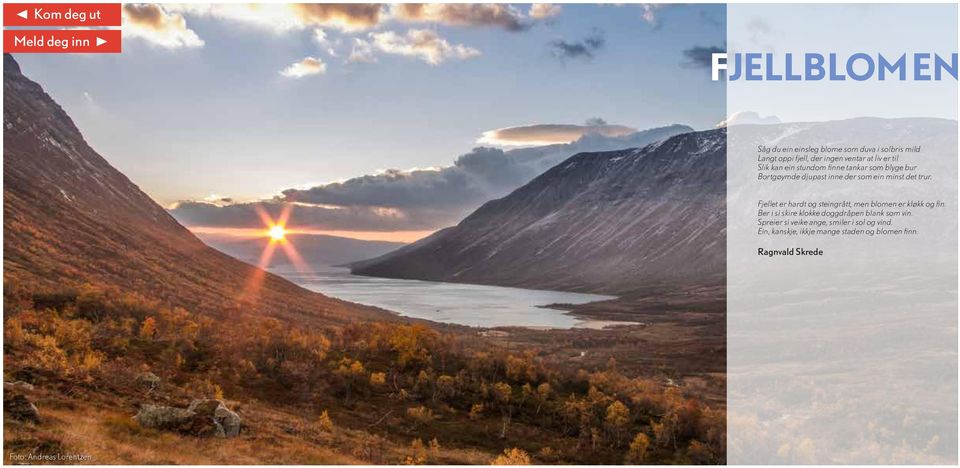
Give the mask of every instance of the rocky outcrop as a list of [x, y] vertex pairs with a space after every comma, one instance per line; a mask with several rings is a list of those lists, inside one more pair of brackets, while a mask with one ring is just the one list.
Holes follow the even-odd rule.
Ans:
[[142, 405], [140, 411], [132, 418], [144, 427], [174, 432], [199, 437], [213, 437], [230, 438], [238, 436], [241, 426], [241, 418], [234, 412], [229, 410], [222, 401], [210, 399], [196, 399], [186, 408], [180, 408], [149, 404]]

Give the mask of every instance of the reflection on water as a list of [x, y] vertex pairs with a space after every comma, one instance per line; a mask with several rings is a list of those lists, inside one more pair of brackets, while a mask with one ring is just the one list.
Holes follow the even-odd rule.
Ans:
[[586, 327], [596, 327], [612, 324], [581, 320], [556, 309], [542, 308], [543, 305], [558, 303], [569, 304], [580, 304], [614, 298], [611, 296], [476, 285], [368, 277], [352, 275], [347, 269], [329, 267], [309, 273], [301, 273], [282, 271], [275, 272], [308, 289], [348, 301], [384, 308], [407, 316], [441, 322], [481, 327], [514, 326], [559, 328]]

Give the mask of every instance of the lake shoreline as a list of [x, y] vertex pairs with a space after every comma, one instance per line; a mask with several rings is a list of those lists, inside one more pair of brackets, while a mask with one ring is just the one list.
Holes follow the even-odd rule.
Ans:
[[309, 290], [342, 300], [391, 311], [402, 317], [447, 324], [488, 329], [507, 327], [526, 327], [532, 329], [599, 329], [614, 325], [630, 325], [633, 321], [609, 320], [581, 316], [570, 309], [579, 305], [614, 300], [615, 296], [497, 286], [372, 277], [351, 274], [347, 268], [319, 267], [310, 272], [297, 272], [277, 268], [270, 270]]

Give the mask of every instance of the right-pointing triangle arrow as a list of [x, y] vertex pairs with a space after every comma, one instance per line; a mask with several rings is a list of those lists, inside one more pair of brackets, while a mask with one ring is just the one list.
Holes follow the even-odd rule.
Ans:
[[28, 10], [24, 10], [20, 12], [16, 15], [18, 16], [25, 19], [28, 19]]
[[107, 41], [98, 37], [96, 37], [96, 46], [100, 46], [106, 43]]

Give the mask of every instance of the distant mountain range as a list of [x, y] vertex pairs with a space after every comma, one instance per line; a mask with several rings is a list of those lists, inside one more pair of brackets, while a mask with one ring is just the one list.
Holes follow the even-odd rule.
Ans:
[[[300, 320], [342, 321], [358, 317], [386, 317], [381, 312], [307, 291], [275, 275], [265, 273], [205, 245], [88, 145], [70, 118], [38, 84], [25, 77], [11, 55], [4, 54], [4, 179], [3, 188], [4, 232], [3, 243], [4, 287], [9, 288], [60, 290], [88, 283], [116, 287], [173, 305], [203, 312], [226, 314], [244, 310], [264, 312], [272, 316]], [[258, 283], [256, 301], [246, 301], [253, 279]]]
[[725, 281], [725, 230], [726, 130], [685, 133], [636, 149], [576, 154], [505, 197], [488, 202], [458, 224], [384, 256], [352, 264], [352, 272], [363, 275], [616, 294], [628, 294], [642, 288], [721, 284]]
[[[309, 266], [318, 267], [338, 265], [378, 256], [403, 247], [405, 243], [380, 241], [369, 241], [326, 235], [304, 234], [287, 234], [287, 239], [294, 245], [297, 252]], [[214, 234], [201, 233], [197, 236], [209, 245], [245, 262], [256, 265], [270, 240], [266, 237], [253, 238]], [[268, 267], [281, 267], [293, 265], [293, 261], [288, 257], [282, 249], [277, 249]]]

